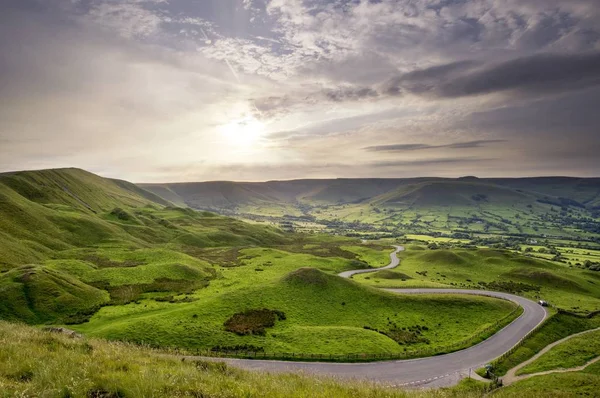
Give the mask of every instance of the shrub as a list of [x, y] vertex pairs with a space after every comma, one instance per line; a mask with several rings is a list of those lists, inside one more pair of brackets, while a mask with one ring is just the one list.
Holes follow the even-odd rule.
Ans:
[[261, 309], [257, 310], [248, 310], [244, 312], [235, 314], [228, 319], [224, 324], [225, 330], [240, 335], [266, 335], [266, 328], [273, 327], [277, 319], [280, 320], [285, 320], [286, 318], [285, 314], [281, 311], [277, 310]]

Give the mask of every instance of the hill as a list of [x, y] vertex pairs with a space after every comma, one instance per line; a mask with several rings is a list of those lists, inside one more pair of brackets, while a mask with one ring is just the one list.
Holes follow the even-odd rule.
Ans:
[[280, 244], [287, 241], [281, 231], [209, 213], [173, 207], [169, 202], [129, 182], [103, 178], [80, 169], [59, 169], [0, 174], [0, 311], [0, 319], [21, 320], [32, 323], [67, 323], [85, 320], [103, 305], [131, 301], [148, 291], [169, 291], [177, 293], [204, 286], [215, 274], [208, 262], [185, 254], [190, 253], [197, 256], [205, 248]]
[[281, 223], [288, 229], [292, 228], [302, 231], [326, 230], [330, 232], [357, 235], [396, 236], [408, 233], [469, 234], [527, 236], [537, 238], [547, 236], [572, 240], [600, 241], [600, 179], [559, 177], [504, 179], [492, 179], [469, 177], [454, 179], [432, 177], [408, 179], [341, 179], [272, 181], [260, 183], [230, 182], [181, 183], [177, 184], [141, 184], [143, 188], [196, 209], [202, 209], [267, 223]]
[[[267, 271], [260, 271], [258, 277], [252, 277], [255, 267], [250, 264], [231, 270], [205, 288], [187, 296], [191, 300], [176, 305], [145, 300], [128, 306], [127, 311], [117, 308], [104, 308], [87, 323], [72, 327], [90, 336], [147, 343], [158, 346], [182, 346], [190, 349], [215, 350], [249, 345], [270, 354], [296, 353], [341, 355], [363, 353], [392, 354], [418, 352], [423, 349], [443, 351], [450, 341], [459, 342], [468, 340], [512, 312], [515, 306], [509, 302], [481, 297], [442, 296], [400, 296], [364, 286], [313, 267], [297, 268], [303, 256], [293, 256], [286, 260], [274, 261]], [[278, 317], [269, 323], [264, 323], [270, 312]]]
[[480, 191], [493, 190], [502, 196], [516, 198], [520, 192], [534, 198], [547, 197], [551, 199], [566, 198], [593, 209], [600, 197], [600, 179], [589, 178], [549, 177], [542, 178], [492, 179], [471, 177], [454, 179], [430, 178], [398, 179], [380, 179], [372, 178], [274, 181], [249, 183], [228, 181], [214, 182], [151, 184], [139, 184], [146, 190], [167, 196], [166, 192], [171, 192], [171, 197], [194, 208], [232, 209], [267, 201], [274, 204], [302, 202], [324, 204], [345, 204], [370, 201], [381, 195], [401, 194], [418, 188], [424, 191], [422, 203], [417, 196], [412, 204], [428, 205], [427, 197], [441, 192], [445, 194], [450, 190], [453, 194], [469, 198]]
[[519, 202], [529, 204], [535, 202], [537, 198], [533, 195], [488, 183], [464, 181], [429, 181], [416, 184], [410, 184], [371, 199], [370, 203], [376, 205], [384, 205], [421, 208], [436, 207], [452, 207], [479, 206], [483, 204], [496, 204], [502, 206], [509, 206]]

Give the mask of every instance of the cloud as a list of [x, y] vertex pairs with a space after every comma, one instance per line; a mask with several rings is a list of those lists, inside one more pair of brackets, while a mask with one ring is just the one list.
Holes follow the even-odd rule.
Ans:
[[[179, 179], [179, 171], [188, 179], [242, 178], [249, 179], [341, 176], [452, 175], [470, 174], [474, 167], [489, 175], [515, 172], [600, 174], [593, 155], [599, 148], [597, 104], [599, 100], [600, 9], [597, 0], [472, 0], [360, 1], [338, 0], [7, 0], [0, 7], [0, 168], [79, 166], [138, 181]], [[242, 120], [251, 120], [257, 137], [248, 145], [236, 144], [246, 133]], [[477, 148], [478, 158], [458, 157], [472, 148]]]
[[385, 145], [364, 147], [365, 150], [373, 152], [394, 152], [411, 151], [443, 148], [452, 149], [460, 149], [477, 148], [494, 143], [505, 142], [505, 140], [476, 140], [472, 141], [460, 142], [442, 145], [416, 144], [405, 144]]
[[410, 94], [423, 95], [441, 98], [455, 98], [511, 91], [516, 93], [533, 95], [581, 89], [600, 84], [600, 52], [578, 54], [540, 54], [482, 66], [478, 63], [470, 61], [463, 61], [410, 72], [391, 79], [384, 84], [383, 93], [390, 95], [401, 95]]

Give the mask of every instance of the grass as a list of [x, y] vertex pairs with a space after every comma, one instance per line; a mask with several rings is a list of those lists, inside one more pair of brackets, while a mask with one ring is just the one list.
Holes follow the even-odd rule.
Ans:
[[112, 343], [96, 339], [74, 339], [61, 335], [40, 331], [30, 327], [0, 321], [0, 397], [31, 396], [52, 398], [101, 396], [106, 397], [158, 397], [271, 397], [275, 398], [314, 397], [371, 397], [375, 398], [410, 397], [466, 397], [481, 396], [472, 387], [464, 386], [460, 390], [448, 389], [437, 391], [404, 391], [364, 382], [334, 380], [329, 378], [287, 374], [275, 375], [242, 371], [220, 363], [200, 361], [183, 361], [163, 355], [159, 352], [123, 343]]
[[389, 253], [393, 252], [396, 249], [383, 250], [379, 247], [372, 248], [374, 247], [364, 246], [340, 246], [341, 249], [357, 254], [359, 260], [364, 262], [373, 267], [380, 267], [387, 266], [390, 261]]
[[509, 251], [488, 249], [449, 249], [429, 250], [409, 245], [405, 252], [400, 253], [401, 263], [394, 271], [403, 274], [406, 278], [386, 278], [381, 275], [358, 275], [353, 278], [357, 281], [371, 286], [397, 288], [418, 286], [470, 288], [486, 288], [492, 290], [502, 290], [520, 294], [533, 299], [542, 298], [554, 305], [570, 311], [585, 313], [600, 309], [600, 274], [569, 267], [540, 259], [522, 256]]
[[537, 397], [563, 398], [570, 397], [597, 396], [600, 386], [600, 367], [598, 362], [579, 372], [559, 373], [549, 375], [535, 376], [500, 389], [490, 396], [495, 397], [506, 398]]
[[[159, 346], [178, 346], [193, 349], [208, 350], [216, 346], [237, 346], [245, 344], [263, 348], [268, 353], [341, 354], [356, 353], [386, 354], [443, 348], [446, 344], [468, 339], [510, 313], [515, 306], [511, 303], [496, 299], [453, 296], [400, 296], [365, 287], [314, 268], [296, 269], [299, 259], [311, 259], [313, 264], [337, 272], [348, 260], [334, 260], [263, 249], [249, 249], [242, 252], [255, 254], [244, 267], [222, 269], [222, 275], [213, 281], [210, 286], [191, 295], [196, 300], [189, 303], [173, 304], [156, 301], [150, 298], [124, 306], [103, 308], [87, 323], [73, 327], [91, 336], [150, 343]], [[281, 311], [286, 315], [286, 321], [279, 321], [263, 335], [240, 336], [226, 331], [223, 325], [235, 314], [264, 308]], [[428, 327], [421, 335], [427, 340], [401, 345], [386, 335], [365, 328], [390, 331], [396, 328]], [[257, 263], [263, 264], [264, 271], [255, 271]], [[272, 265], [264, 266], [268, 258]], [[262, 251], [266, 256], [258, 255]]]
[[559, 369], [567, 369], [581, 366], [600, 355], [600, 331], [594, 331], [570, 339], [554, 347], [534, 361], [520, 370], [517, 375], [537, 373], [550, 370]]
[[528, 337], [521, 346], [509, 355], [494, 363], [494, 371], [496, 375], [501, 376], [505, 374], [508, 370], [529, 359], [548, 345], [561, 339], [573, 334], [598, 327], [600, 327], [600, 316], [596, 316], [592, 318], [584, 318], [562, 313], [558, 313], [549, 318], [539, 329]]

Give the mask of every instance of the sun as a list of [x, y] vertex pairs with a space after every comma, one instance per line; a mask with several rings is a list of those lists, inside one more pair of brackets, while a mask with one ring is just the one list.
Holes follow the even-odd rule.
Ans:
[[251, 116], [249, 116], [244, 118], [235, 120], [221, 126], [220, 125], [220, 130], [223, 136], [227, 139], [230, 144], [238, 146], [248, 146], [256, 144], [265, 133], [265, 124]]

